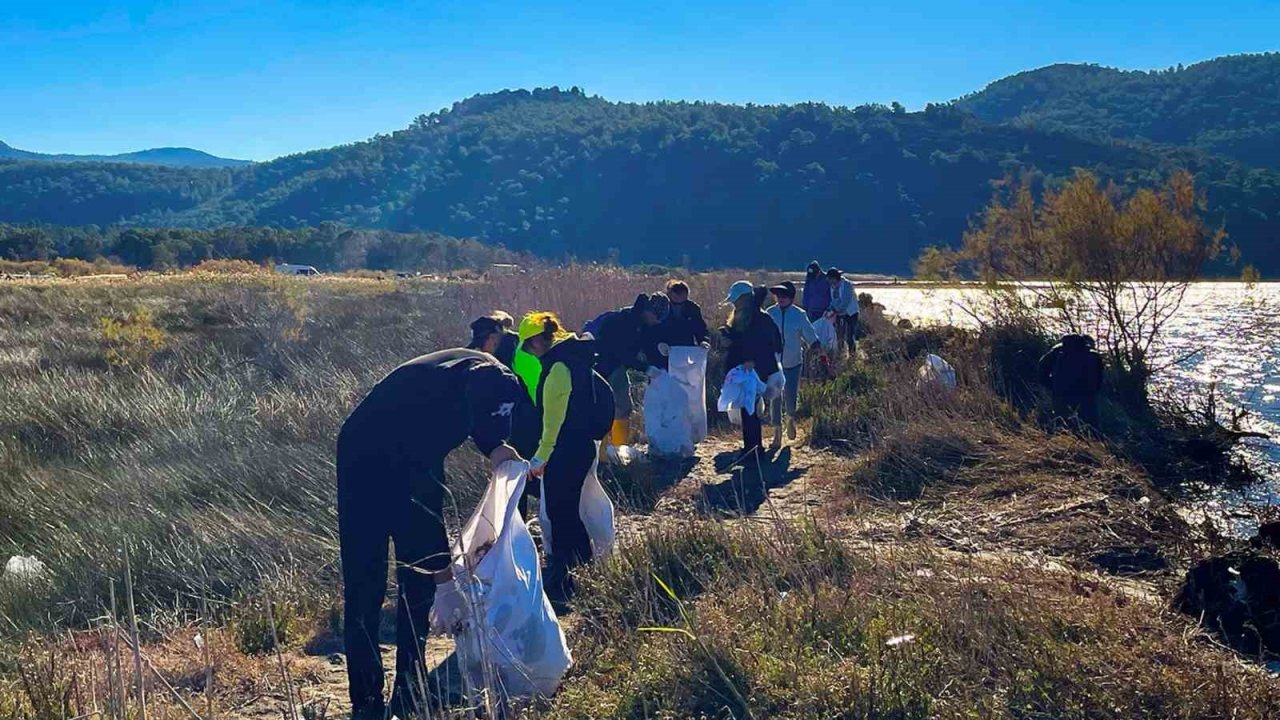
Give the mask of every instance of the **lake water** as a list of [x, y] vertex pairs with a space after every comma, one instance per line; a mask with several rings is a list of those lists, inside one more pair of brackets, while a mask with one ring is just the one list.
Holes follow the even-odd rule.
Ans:
[[[1200, 398], [1211, 384], [1216, 383], [1222, 400], [1230, 406], [1249, 410], [1246, 428], [1272, 434], [1272, 439], [1248, 439], [1240, 453], [1265, 478], [1258, 485], [1244, 489], [1213, 490], [1209, 497], [1186, 505], [1192, 520], [1209, 517], [1234, 535], [1252, 532], [1251, 522], [1239, 511], [1242, 503], [1280, 504], [1280, 392], [1280, 283], [1197, 283], [1189, 289], [1178, 316], [1171, 323], [1153, 359], [1153, 365], [1174, 363], [1153, 378], [1153, 392], [1188, 398]], [[919, 286], [897, 285], [860, 288], [860, 292], [869, 292], [889, 313], [918, 322], [941, 322], [972, 326], [973, 318], [962, 308], [971, 303], [979, 291], [962, 289], [923, 289]]]

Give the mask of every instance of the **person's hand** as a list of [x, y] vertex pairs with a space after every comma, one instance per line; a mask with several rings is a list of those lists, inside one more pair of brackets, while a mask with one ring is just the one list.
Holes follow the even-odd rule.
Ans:
[[517, 451], [509, 445], [504, 443], [490, 453], [489, 459], [493, 468], [497, 468], [507, 461], [519, 461], [521, 459]]
[[438, 634], [453, 634], [466, 625], [468, 619], [467, 604], [466, 600], [453, 579], [442, 583], [437, 583], [433, 603], [431, 632]]
[[671, 348], [669, 344], [665, 343], [659, 343], [657, 347], [659, 353], [664, 357], [670, 357]]
[[531, 461], [529, 473], [530, 477], [541, 479], [545, 472], [545, 461], [536, 457]]
[[702, 349], [708, 350], [711, 348], [711, 344], [709, 340], [703, 340], [699, 345]]

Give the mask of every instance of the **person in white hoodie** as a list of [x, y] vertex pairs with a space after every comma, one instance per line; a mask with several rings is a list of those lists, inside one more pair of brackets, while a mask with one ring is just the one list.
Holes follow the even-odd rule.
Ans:
[[820, 349], [819, 340], [806, 312], [794, 304], [797, 292], [795, 285], [790, 281], [785, 281], [769, 289], [777, 302], [766, 312], [778, 327], [782, 340], [781, 367], [785, 377], [784, 396], [772, 402], [772, 418], [776, 427], [772, 445], [776, 448], [782, 444], [783, 418], [785, 410], [786, 430], [788, 440], [795, 440], [797, 435], [795, 416], [798, 400], [799, 386], [807, 348]]

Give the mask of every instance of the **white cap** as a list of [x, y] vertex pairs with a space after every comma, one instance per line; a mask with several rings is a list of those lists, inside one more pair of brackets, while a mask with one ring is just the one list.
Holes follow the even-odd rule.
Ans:
[[749, 281], [741, 280], [734, 283], [730, 288], [724, 302], [732, 304], [742, 297], [754, 293], [754, 287]]

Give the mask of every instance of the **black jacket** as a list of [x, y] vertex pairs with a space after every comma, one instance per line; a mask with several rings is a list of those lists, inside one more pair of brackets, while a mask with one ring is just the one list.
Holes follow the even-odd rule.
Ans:
[[[596, 345], [595, 340], [571, 337], [558, 342], [541, 358], [542, 370], [537, 391], [537, 407], [545, 415], [548, 411], [544, 394], [547, 388], [549, 376], [556, 365], [561, 364], [567, 367], [571, 384], [566, 412], [556, 443], [558, 445], [565, 439], [597, 441], [590, 426], [596, 413], [596, 401], [595, 392], [600, 389], [595, 385]], [[612, 394], [608, 393], [608, 416], [612, 418]]]
[[442, 457], [460, 445], [470, 436], [479, 450], [486, 456], [508, 439], [511, 429], [512, 415], [522, 389], [516, 376], [484, 352], [459, 348], [428, 354], [407, 362], [395, 369], [374, 387], [345, 421], [339, 436], [339, 447], [387, 456], [399, 456], [410, 462]]
[[767, 314], [757, 309], [750, 323], [741, 331], [728, 327], [722, 328], [721, 332], [728, 343], [726, 355], [726, 368], [732, 369], [748, 361], [753, 361], [758, 375], [764, 382], [780, 369], [776, 357], [782, 350], [782, 339], [777, 326]]
[[1039, 360], [1039, 371], [1041, 382], [1051, 388], [1054, 398], [1082, 398], [1095, 395], [1102, 389], [1104, 365], [1101, 357], [1083, 335], [1067, 335]]
[[709, 340], [709, 330], [699, 305], [690, 299], [680, 304], [672, 303], [669, 317], [661, 324], [670, 326], [669, 332], [678, 342], [668, 343], [677, 346], [694, 346]]
[[641, 325], [640, 314], [629, 307], [607, 313], [602, 317], [598, 328], [594, 334], [597, 357], [596, 369], [607, 379], [618, 367], [627, 367], [643, 371], [646, 365], [637, 358], [642, 348]]

